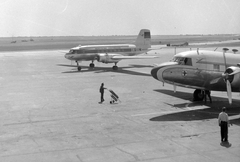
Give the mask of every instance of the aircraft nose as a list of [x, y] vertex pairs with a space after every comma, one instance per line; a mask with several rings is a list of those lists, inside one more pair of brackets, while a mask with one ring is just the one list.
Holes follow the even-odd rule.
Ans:
[[160, 64], [156, 67], [155, 67], [151, 70], [151, 74], [153, 77], [154, 78], [161, 81], [164, 81], [163, 76], [163, 74], [167, 67], [176, 65], [179, 63], [175, 62], [167, 62]]
[[157, 75], [158, 71], [161, 67], [156, 67], [152, 69], [151, 72], [152, 77], [158, 80], [158, 79]]
[[68, 54], [67, 52], [64, 56], [67, 60], [68, 58]]

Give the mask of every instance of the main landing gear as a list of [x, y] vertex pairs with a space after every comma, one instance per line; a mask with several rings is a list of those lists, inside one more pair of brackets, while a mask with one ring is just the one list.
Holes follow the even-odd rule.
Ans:
[[92, 64], [91, 62], [89, 65], [90, 68], [94, 68], [95, 66], [92, 60]]
[[198, 89], [196, 89], [193, 94], [193, 100], [196, 101], [203, 101], [204, 97], [204, 94], [202, 90]]
[[[80, 67], [78, 61], [76, 61], [77, 65], [78, 72], [79, 71], [81, 71], [81, 65]], [[92, 64], [91, 62], [89, 65], [90, 68], [94, 68], [95, 66], [95, 65], [92, 60]]]
[[78, 72], [79, 71], [81, 71], [81, 65], [80, 67], [78, 61], [76, 61], [77, 65]]
[[115, 65], [111, 68], [114, 70], [118, 70], [118, 67], [116, 62]]

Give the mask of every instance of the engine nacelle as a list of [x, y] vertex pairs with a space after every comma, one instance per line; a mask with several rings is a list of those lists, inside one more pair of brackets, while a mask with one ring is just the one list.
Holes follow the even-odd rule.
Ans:
[[97, 60], [100, 62], [105, 63], [116, 63], [120, 60], [116, 60], [112, 59], [112, 57], [117, 56], [119, 55], [117, 54], [107, 54], [103, 53], [105, 54], [98, 54]]
[[[232, 86], [238, 88], [240, 88], [240, 69], [239, 67], [231, 66], [227, 68], [225, 72], [226, 73], [230, 74], [229, 75], [228, 78], [229, 76], [229, 80]], [[232, 73], [236, 73], [232, 75], [231, 75]]]

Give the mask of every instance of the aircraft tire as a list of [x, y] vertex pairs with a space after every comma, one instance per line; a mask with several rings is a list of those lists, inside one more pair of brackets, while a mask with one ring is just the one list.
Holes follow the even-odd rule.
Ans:
[[92, 62], [89, 66], [90, 68], [94, 68], [95, 66]]
[[194, 92], [193, 97], [195, 102], [196, 101], [203, 101], [204, 97], [204, 96], [201, 91], [200, 89], [196, 89]]
[[81, 67], [76, 68], [79, 70], [77, 71], [81, 71]]
[[113, 66], [113, 70], [118, 70], [118, 66]]

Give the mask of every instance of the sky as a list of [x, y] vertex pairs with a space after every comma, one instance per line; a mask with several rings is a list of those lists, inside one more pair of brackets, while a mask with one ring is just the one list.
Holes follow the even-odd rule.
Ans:
[[137, 35], [140, 29], [150, 29], [152, 35], [168, 35], [191, 34], [240, 34], [240, 0], [16, 0], [0, 0], [0, 37], [33, 36], [83, 36], [122, 35]]

